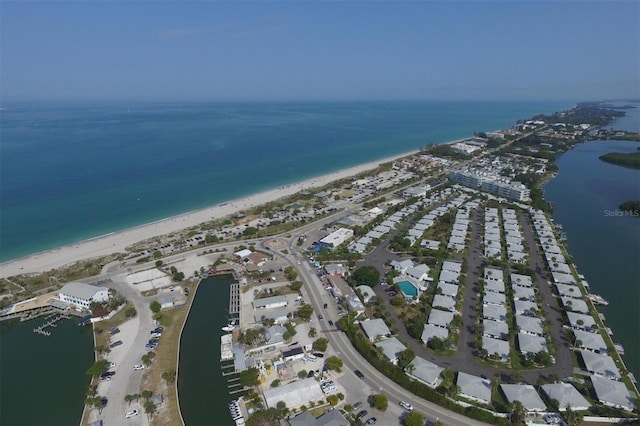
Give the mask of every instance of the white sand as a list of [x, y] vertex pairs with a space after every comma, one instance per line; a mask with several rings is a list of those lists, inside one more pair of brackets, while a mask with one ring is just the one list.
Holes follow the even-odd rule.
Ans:
[[331, 182], [361, 173], [376, 168], [379, 164], [388, 162], [419, 152], [414, 151], [371, 162], [310, 179], [297, 183], [284, 186], [200, 210], [190, 212], [158, 221], [65, 246], [7, 262], [0, 265], [0, 277], [7, 277], [27, 273], [37, 273], [64, 266], [85, 259], [108, 255], [119, 252], [125, 252], [125, 248], [141, 241], [158, 236], [165, 235], [215, 219], [227, 216], [237, 212], [291, 195], [303, 190], [323, 186]]

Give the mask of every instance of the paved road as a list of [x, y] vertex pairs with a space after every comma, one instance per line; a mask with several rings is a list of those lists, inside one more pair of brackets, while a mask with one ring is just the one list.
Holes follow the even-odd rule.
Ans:
[[[401, 400], [410, 401], [417, 410], [434, 419], [438, 418], [446, 424], [480, 425], [484, 424], [446, 409], [435, 404], [420, 398], [391, 381], [367, 362], [353, 347], [344, 333], [340, 332], [323, 333], [343, 361], [346, 369], [352, 372], [358, 368], [365, 376], [364, 383], [372, 389], [385, 394], [388, 398], [391, 404], [396, 404]], [[329, 304], [328, 311], [322, 308], [324, 302], [329, 299], [325, 289], [312, 268], [306, 262], [296, 263], [300, 259], [294, 255], [279, 255], [285, 258], [295, 268], [305, 284], [303, 288], [306, 293], [307, 300], [311, 303], [316, 313], [324, 312], [327, 319], [332, 318], [337, 321], [337, 312], [333, 303]], [[320, 330], [327, 330], [326, 326]]]

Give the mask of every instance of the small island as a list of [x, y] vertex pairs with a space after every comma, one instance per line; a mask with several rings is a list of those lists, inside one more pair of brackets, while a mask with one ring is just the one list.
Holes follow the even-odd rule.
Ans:
[[605, 154], [599, 157], [600, 160], [613, 164], [629, 168], [640, 169], [640, 152], [628, 153], [616, 153], [614, 152]]
[[620, 210], [632, 216], [636, 217], [640, 217], [640, 200], [628, 200], [630, 201], [626, 201], [619, 206]]

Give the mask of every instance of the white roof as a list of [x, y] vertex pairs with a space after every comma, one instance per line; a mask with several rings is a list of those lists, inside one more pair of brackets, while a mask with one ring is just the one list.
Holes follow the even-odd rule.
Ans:
[[581, 299], [582, 298], [582, 294], [579, 287], [575, 285], [557, 284], [556, 283], [556, 287], [560, 296], [562, 296]]
[[356, 287], [356, 289], [360, 290], [362, 294], [364, 301], [364, 303], [368, 303], [371, 298], [375, 296], [375, 293], [370, 286], [366, 285], [361, 285]]
[[439, 282], [437, 287], [441, 289], [441, 294], [443, 295], [447, 295], [452, 297], [456, 297], [460, 286], [456, 285], [442, 282]]
[[443, 282], [452, 283], [457, 283], [459, 279], [460, 273], [447, 270], [441, 270], [441, 272], [439, 276], [439, 281]]
[[462, 264], [458, 262], [446, 261], [444, 261], [442, 266], [442, 270], [447, 270], [460, 273], [462, 269]]
[[530, 276], [513, 273], [510, 276], [512, 284], [521, 286], [530, 287], [532, 286], [532, 280]]
[[508, 401], [510, 403], [517, 400], [521, 402], [524, 408], [530, 411], [539, 411], [546, 410], [546, 406], [532, 385], [505, 384], [500, 385], [500, 386]]
[[425, 344], [433, 338], [437, 337], [443, 340], [448, 338], [448, 329], [427, 323], [424, 327], [421, 337], [421, 339]]
[[483, 317], [500, 321], [505, 322], [506, 318], [507, 311], [505, 306], [491, 305], [483, 305]]
[[458, 372], [456, 384], [460, 387], [460, 392], [462, 395], [488, 404], [491, 400], [491, 381], [462, 372]]
[[420, 357], [415, 357], [409, 365], [415, 367], [411, 370], [408, 366], [405, 370], [410, 375], [423, 382], [432, 386], [436, 384], [441, 374], [444, 369], [431, 362], [424, 359]]
[[532, 300], [535, 299], [535, 292], [533, 288], [517, 286], [513, 286], [515, 287], [512, 287], [514, 300], [515, 299], [521, 299], [523, 298]]
[[515, 311], [516, 315], [531, 315], [532, 308], [539, 311], [539, 307], [537, 303], [526, 300], [526, 301], [519, 300], [515, 300], [514, 303]]
[[252, 253], [251, 250], [247, 249], [245, 249], [234, 253], [234, 255], [235, 255], [243, 259], [247, 257]]
[[59, 291], [59, 293], [75, 297], [79, 299], [86, 300], [92, 299], [95, 294], [102, 291], [108, 291], [108, 288], [95, 286], [79, 282], [71, 282], [64, 285]]
[[568, 311], [572, 311], [580, 313], [589, 314], [589, 309], [587, 303], [582, 299], [577, 299], [569, 297], [561, 297], [562, 302], [564, 306]]
[[503, 281], [486, 280], [484, 286], [484, 290], [487, 292], [494, 292], [503, 293], [505, 290], [505, 286]]
[[493, 292], [488, 292], [483, 295], [483, 303], [493, 304], [498, 305], [506, 305], [506, 298], [505, 294], [501, 293]]
[[[570, 325], [575, 328], [588, 329], [595, 325], [595, 321], [591, 315], [582, 314], [578, 313], [571, 312], [567, 312], [567, 315]], [[583, 324], [579, 326], [578, 321], [582, 320]]]
[[266, 405], [270, 408], [275, 407], [279, 401], [285, 401], [288, 408], [292, 408], [305, 405], [312, 401], [316, 402], [325, 398], [325, 396], [317, 381], [312, 377], [307, 379], [299, 380], [291, 383], [264, 391], [264, 396], [266, 401]]
[[559, 411], [565, 411], [568, 404], [571, 405], [572, 410], [585, 410], [591, 407], [591, 405], [577, 390], [574, 386], [568, 383], [555, 383], [551, 384], [547, 384], [540, 386], [550, 399], [556, 399], [559, 403]]

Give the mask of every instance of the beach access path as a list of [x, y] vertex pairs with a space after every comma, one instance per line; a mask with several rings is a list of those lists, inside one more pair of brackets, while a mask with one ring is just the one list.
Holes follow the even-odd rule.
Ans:
[[413, 151], [366, 163], [302, 181], [297, 183], [290, 184], [206, 208], [171, 217], [121, 231], [108, 234], [14, 260], [0, 264], [0, 279], [21, 274], [42, 272], [64, 266], [81, 260], [125, 252], [127, 247], [145, 240], [183, 230], [213, 220], [217, 219], [298, 193], [298, 192], [324, 186], [334, 181], [350, 177], [377, 168], [380, 164], [392, 161], [414, 154], [420, 151]]

